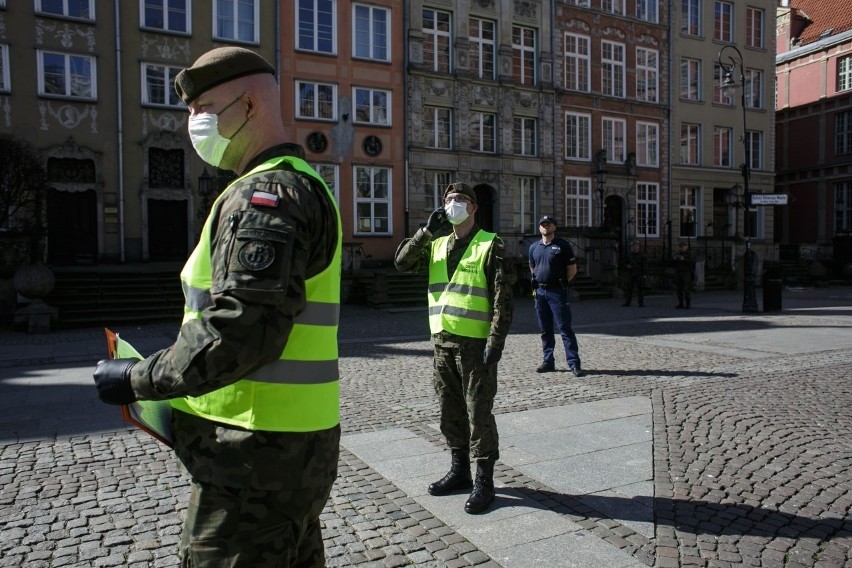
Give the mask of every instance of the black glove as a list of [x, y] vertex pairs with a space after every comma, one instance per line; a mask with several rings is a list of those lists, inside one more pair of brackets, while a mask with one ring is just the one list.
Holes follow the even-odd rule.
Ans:
[[531, 288], [534, 290], [539, 287], [539, 283], [535, 277], [532, 277], [530, 282], [531, 284]]
[[102, 402], [115, 405], [128, 404], [136, 401], [130, 382], [130, 370], [140, 360], [129, 358], [124, 359], [108, 359], [99, 361], [93, 376], [98, 392], [98, 396]]
[[495, 364], [501, 359], [502, 355], [502, 349], [490, 346], [486, 346], [483, 357], [483, 363], [486, 365], [490, 365]]
[[444, 207], [440, 207], [431, 213], [426, 225], [426, 229], [433, 234], [446, 224], [448, 221]]

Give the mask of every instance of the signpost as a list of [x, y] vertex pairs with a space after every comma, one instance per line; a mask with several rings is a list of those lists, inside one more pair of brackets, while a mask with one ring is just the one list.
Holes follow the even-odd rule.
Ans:
[[750, 193], [751, 201], [751, 206], [762, 206], [766, 205], [769, 206], [788, 205], [788, 194], [784, 193]]

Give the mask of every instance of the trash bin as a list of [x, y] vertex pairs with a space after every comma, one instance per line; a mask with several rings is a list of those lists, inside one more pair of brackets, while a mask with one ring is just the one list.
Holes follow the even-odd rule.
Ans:
[[783, 282], [781, 278], [771, 276], [767, 274], [764, 274], [762, 285], [763, 287], [763, 312], [774, 312], [782, 310], [782, 288]]

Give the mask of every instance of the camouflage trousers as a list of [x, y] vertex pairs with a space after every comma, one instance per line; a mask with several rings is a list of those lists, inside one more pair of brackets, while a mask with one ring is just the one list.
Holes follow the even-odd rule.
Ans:
[[469, 449], [474, 460], [481, 461], [499, 458], [499, 443], [496, 423], [492, 411], [497, 388], [497, 364], [483, 365], [483, 354], [487, 340], [461, 338], [456, 341], [441, 341], [441, 335], [433, 337], [434, 347], [434, 372], [433, 383], [440, 406], [440, 428], [451, 449]]
[[330, 494], [331, 485], [290, 490], [268, 491], [222, 487], [193, 480], [192, 491], [180, 545], [181, 568], [279, 568], [312, 568], [325, 566], [325, 556], [319, 517]]

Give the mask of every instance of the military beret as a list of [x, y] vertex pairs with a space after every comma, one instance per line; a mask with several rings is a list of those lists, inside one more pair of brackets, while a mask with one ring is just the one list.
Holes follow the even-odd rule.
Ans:
[[223, 47], [210, 50], [198, 58], [192, 66], [179, 72], [175, 79], [175, 90], [181, 99], [188, 104], [210, 89], [223, 83], [242, 77], [254, 74], [265, 73], [275, 74], [274, 68], [262, 57], [251, 50], [239, 47]]
[[443, 196], [445, 201], [449, 194], [455, 193], [464, 195], [470, 198], [471, 202], [475, 204], [477, 203], [476, 194], [472, 187], [462, 182], [457, 182], [449, 185], [445, 190]]

